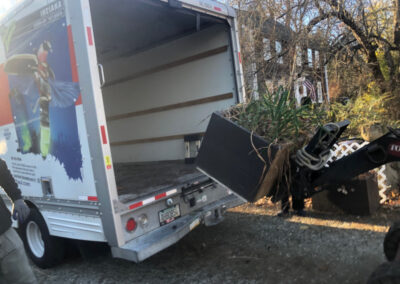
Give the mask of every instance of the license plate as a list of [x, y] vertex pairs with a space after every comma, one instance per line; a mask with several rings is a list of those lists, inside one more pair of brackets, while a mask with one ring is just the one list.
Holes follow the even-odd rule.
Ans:
[[159, 214], [160, 226], [165, 225], [171, 222], [180, 217], [180, 209], [179, 204], [177, 204], [172, 207], [167, 208], [159, 212]]

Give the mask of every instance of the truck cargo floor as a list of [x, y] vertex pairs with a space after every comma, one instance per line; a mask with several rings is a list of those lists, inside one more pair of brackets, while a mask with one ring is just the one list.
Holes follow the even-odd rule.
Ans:
[[193, 164], [185, 164], [184, 161], [161, 161], [159, 162], [131, 163], [118, 163], [114, 164], [118, 193], [122, 202], [134, 199], [140, 196], [143, 196], [168, 188], [181, 185], [191, 180], [203, 175], [197, 170]]

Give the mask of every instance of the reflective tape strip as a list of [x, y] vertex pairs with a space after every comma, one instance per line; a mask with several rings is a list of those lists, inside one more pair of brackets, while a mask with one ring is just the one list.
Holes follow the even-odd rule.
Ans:
[[142, 201], [144, 206], [145, 205], [146, 205], [151, 203], [156, 200], [154, 199], [156, 198], [152, 197], [147, 199], [146, 199]]
[[143, 204], [142, 200], [141, 202], [138, 202], [133, 204], [129, 206], [129, 209], [132, 210], [142, 206]]
[[129, 210], [132, 210], [142, 206], [150, 204], [156, 201], [173, 194], [177, 193], [178, 191], [177, 189], [173, 189], [168, 191], [146, 199], [139, 202], [134, 203], [130, 205], [129, 206]]
[[94, 196], [79, 196], [78, 199], [84, 201], [98, 201], [98, 197]]
[[91, 27], [86, 27], [88, 39], [88, 42], [90, 46], [93, 46], [93, 36]]
[[165, 192], [160, 194], [159, 194], [155, 196], [155, 200], [158, 200], [167, 196], [167, 193]]
[[174, 189], [166, 192], [167, 196], [173, 194], [177, 193], [177, 189]]
[[101, 132], [102, 142], [103, 144], [107, 144], [108, 143], [107, 140], [106, 130], [104, 125], [103, 125], [99, 128], [101, 128]]

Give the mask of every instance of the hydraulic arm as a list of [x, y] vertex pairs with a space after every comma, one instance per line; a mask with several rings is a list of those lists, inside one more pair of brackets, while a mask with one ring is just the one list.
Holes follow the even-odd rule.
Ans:
[[330, 157], [330, 150], [340, 137], [349, 124], [349, 121], [344, 121], [337, 123], [331, 123], [321, 127], [318, 130], [307, 146], [298, 151], [294, 160], [295, 165], [294, 170], [291, 191], [294, 196], [298, 198], [304, 198], [309, 197], [320, 191], [320, 187], [326, 185], [342, 185], [347, 181], [361, 174], [385, 164], [396, 161], [400, 161], [400, 129], [395, 129], [389, 128], [389, 132], [360, 149], [345, 157], [331, 163], [327, 163]]

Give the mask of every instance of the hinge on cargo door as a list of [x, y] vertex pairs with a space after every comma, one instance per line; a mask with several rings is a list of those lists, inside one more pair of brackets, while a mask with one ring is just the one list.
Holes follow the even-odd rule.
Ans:
[[182, 7], [182, 3], [181, 3], [177, 0], [168, 0], [168, 3], [170, 7], [175, 8], [180, 8]]

